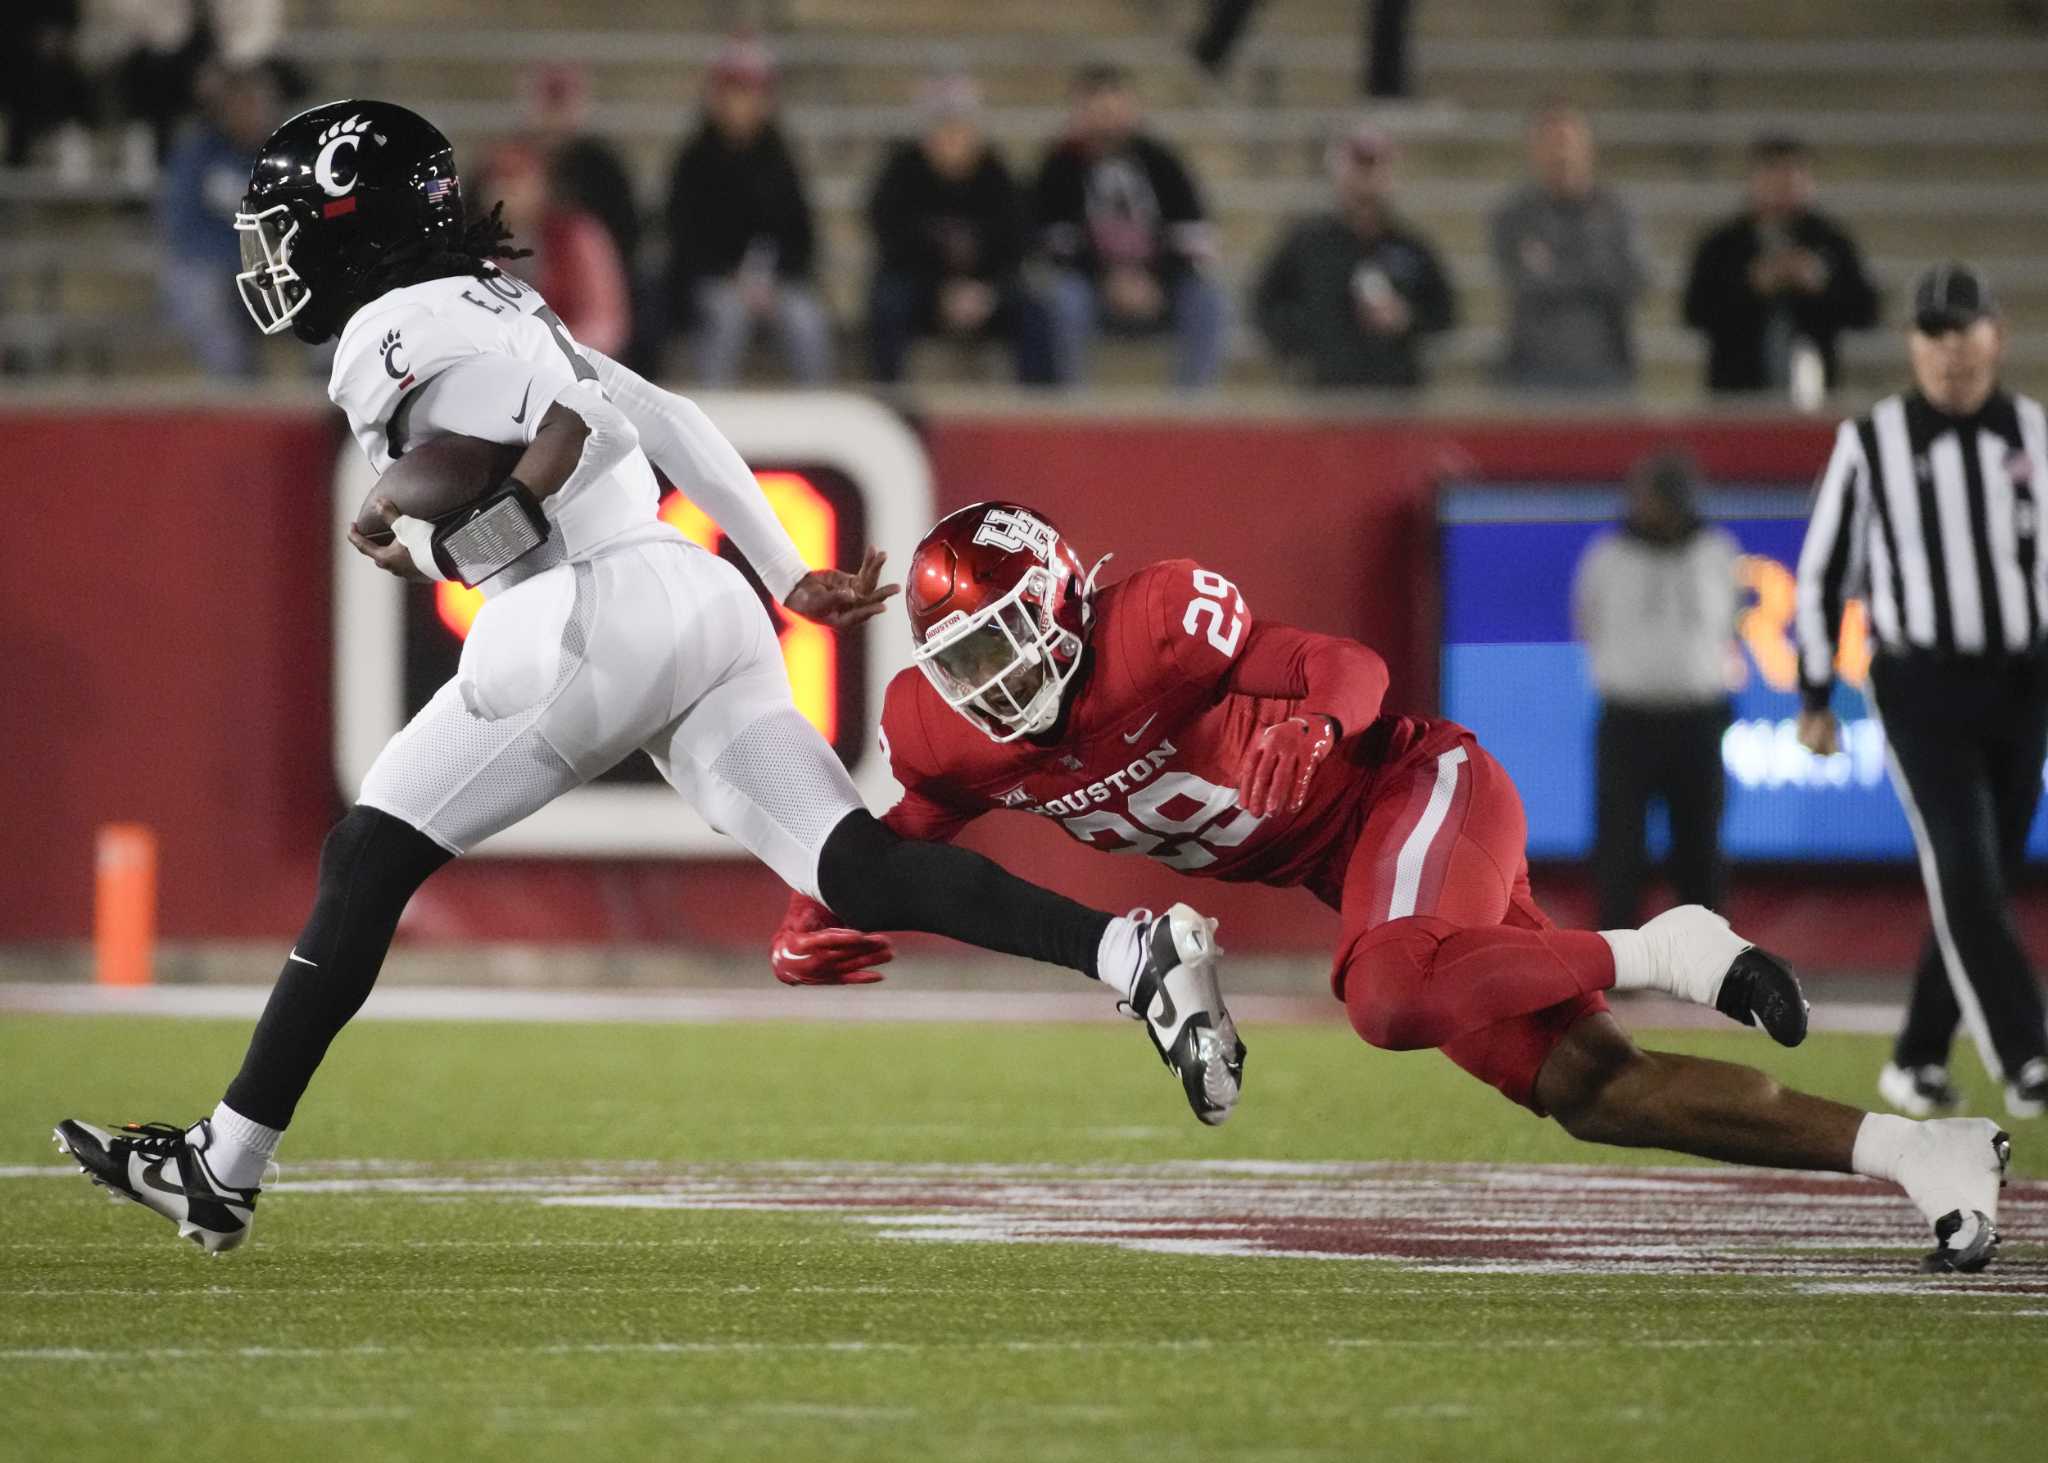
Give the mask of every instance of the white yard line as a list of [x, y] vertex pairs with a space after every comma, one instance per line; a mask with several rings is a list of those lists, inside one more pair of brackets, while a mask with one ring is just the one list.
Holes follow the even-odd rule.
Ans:
[[[542, 990], [388, 985], [375, 990], [358, 1019], [378, 1020], [722, 1024], [755, 1021], [1051, 1024], [1121, 1020], [1100, 990], [931, 990], [893, 983], [877, 989], [790, 989], [776, 985], [708, 990]], [[260, 1013], [271, 988], [257, 985], [185, 984], [124, 988], [62, 982], [0, 982], [0, 1012], [31, 1014], [127, 1015], [253, 1020]], [[1232, 1011], [1245, 1025], [1334, 1024], [1343, 1021], [1343, 1009], [1320, 989], [1299, 995], [1247, 994], [1231, 998]], [[1888, 1035], [1902, 1022], [1903, 1008], [1895, 1003], [1820, 1002], [1813, 1011], [1813, 1030]], [[1668, 999], [1631, 999], [1619, 1008], [1628, 1025], [1642, 1029], [1733, 1029], [1718, 1013]]]
[[[0, 1349], [0, 1362], [126, 1364], [167, 1361], [313, 1361], [357, 1357], [419, 1358], [464, 1355], [497, 1357], [658, 1356], [706, 1356], [768, 1354], [897, 1354], [998, 1353], [1221, 1352], [1272, 1349], [1525, 1352], [1581, 1351], [1589, 1344], [1584, 1338], [1481, 1338], [1349, 1337], [1300, 1339], [1247, 1337], [1157, 1337], [1092, 1340], [1027, 1338], [954, 1341], [692, 1341], [592, 1342], [534, 1345], [271, 1347], [214, 1348], [206, 1347], [47, 1347]], [[1603, 1343], [1638, 1350], [1801, 1350], [1849, 1345], [1841, 1339], [1816, 1337], [1677, 1337], [1617, 1340]], [[1919, 1345], [1910, 1337], [1884, 1341], [1861, 1337], [1856, 1347]]]

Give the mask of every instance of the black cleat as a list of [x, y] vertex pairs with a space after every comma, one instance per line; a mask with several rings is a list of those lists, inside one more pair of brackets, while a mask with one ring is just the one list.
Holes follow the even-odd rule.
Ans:
[[1924, 1119], [1952, 1112], [1960, 1106], [1961, 1098], [1944, 1065], [1937, 1064], [1903, 1067], [1895, 1063], [1888, 1063], [1881, 1071], [1877, 1085], [1880, 1094], [1889, 1106], [1911, 1117]]
[[1717, 1010], [1734, 1020], [1759, 1027], [1782, 1046], [1794, 1047], [1802, 1043], [1808, 1033], [1809, 1009], [1796, 976], [1786, 962], [1754, 945], [1744, 948], [1732, 961], [1715, 1000]]
[[128, 1124], [113, 1132], [69, 1118], [56, 1125], [53, 1134], [58, 1150], [70, 1155], [95, 1185], [105, 1188], [113, 1199], [133, 1201], [175, 1222], [180, 1237], [191, 1239], [212, 1255], [231, 1249], [246, 1240], [261, 1186], [241, 1190], [217, 1180], [202, 1155], [212, 1141], [211, 1120], [203, 1120], [188, 1130], [164, 1123]]
[[1143, 933], [1144, 961], [1129, 1001], [1119, 1007], [1143, 1022], [1163, 1062], [1174, 1072], [1196, 1117], [1209, 1126], [1226, 1122], [1241, 1092], [1245, 1050], [1216, 980], [1215, 922], [1178, 903], [1161, 916], [1150, 920]]

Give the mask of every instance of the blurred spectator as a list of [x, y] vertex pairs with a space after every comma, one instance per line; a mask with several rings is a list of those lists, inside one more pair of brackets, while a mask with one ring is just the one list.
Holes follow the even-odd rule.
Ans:
[[[1410, 94], [1409, 44], [1411, 0], [1367, 0], [1363, 7], [1364, 49], [1360, 75], [1364, 95], [1377, 100], [1406, 99]], [[1253, 11], [1262, 0], [1208, 0], [1205, 26], [1191, 47], [1196, 62], [1212, 77], [1221, 79]]]
[[508, 268], [539, 291], [577, 342], [611, 356], [623, 352], [630, 332], [630, 303], [624, 269], [608, 234], [594, 216], [556, 201], [545, 162], [534, 148], [515, 143], [499, 145], [489, 156], [476, 198], [484, 206], [502, 198], [503, 218], [517, 246], [533, 250], [532, 256], [508, 262]]
[[90, 144], [85, 129], [94, 118], [93, 94], [79, 57], [79, 0], [10, 0], [0, 11], [0, 115], [6, 127], [5, 164], [10, 167], [25, 167], [47, 138], [61, 173], [74, 182], [90, 169]]
[[1205, 271], [1214, 259], [1214, 235], [1189, 172], [1171, 148], [1139, 130], [1139, 105], [1128, 74], [1116, 65], [1085, 68], [1076, 81], [1071, 133], [1047, 155], [1036, 185], [1036, 220], [1044, 232], [1045, 249], [1057, 267], [1051, 293], [1056, 375], [1065, 384], [1083, 380], [1090, 346], [1100, 326], [1133, 335], [1172, 329], [1177, 343], [1172, 382], [1183, 389], [1211, 386], [1219, 373], [1226, 315], [1225, 295]]
[[913, 338], [934, 331], [960, 339], [996, 334], [1010, 342], [1020, 383], [1049, 385], [1053, 378], [1049, 325], [1043, 305], [1026, 290], [1021, 273], [1027, 233], [1024, 198], [982, 132], [979, 91], [969, 78], [951, 75], [928, 82], [922, 90], [923, 136], [895, 144], [871, 193], [867, 214], [877, 242], [877, 266], [870, 293], [870, 346], [875, 379], [887, 383], [900, 382]]
[[1868, 328], [1878, 321], [1878, 300], [1855, 244], [1837, 224], [1812, 208], [1814, 184], [1807, 148], [1792, 137], [1761, 138], [1751, 150], [1750, 208], [1705, 235], [1694, 256], [1684, 301], [1684, 321], [1708, 336], [1707, 389], [1717, 392], [1784, 390], [1792, 385], [1799, 360], [1817, 358], [1826, 387], [1838, 381], [1837, 338], [1843, 330]]
[[218, 73], [208, 83], [209, 108], [199, 124], [185, 133], [166, 165], [159, 194], [158, 230], [163, 250], [159, 265], [159, 297], [164, 318], [212, 376], [248, 376], [256, 371], [258, 336], [237, 296], [234, 277], [242, 265], [233, 221], [249, 179], [252, 157], [282, 119], [282, 99], [274, 71], [266, 66], [250, 66]]
[[675, 161], [668, 204], [670, 313], [693, 326], [696, 380], [705, 385], [726, 385], [736, 377], [757, 325], [773, 320], [789, 375], [803, 385], [817, 385], [831, 377], [831, 323], [812, 282], [815, 256], [814, 222], [794, 156], [776, 121], [773, 61], [758, 43], [741, 42], [728, 46], [711, 71], [700, 125]]
[[1592, 677], [1603, 703], [1597, 733], [1595, 867], [1601, 929], [1636, 927], [1646, 867], [1645, 816], [1652, 800], [1664, 801], [1670, 825], [1669, 877], [1678, 902], [1717, 907], [1721, 891], [1719, 832], [1726, 790], [1720, 743], [1733, 715], [1728, 689], [1739, 596], [1736, 575], [1739, 549], [1731, 534], [1702, 520], [1694, 504], [1695, 465], [1681, 453], [1663, 451], [1637, 463], [1630, 473], [1624, 522], [1589, 545], [1575, 572], [1572, 595], [1575, 632], [1589, 649]]
[[1424, 376], [1419, 347], [1423, 336], [1450, 328], [1456, 309], [1450, 285], [1432, 245], [1400, 221], [1389, 204], [1394, 150], [1385, 133], [1363, 124], [1331, 147], [1329, 161], [1336, 194], [1337, 209], [1296, 224], [1263, 268], [1255, 292], [1257, 322], [1277, 356], [1303, 359], [1316, 386], [1417, 387]]
[[287, 103], [303, 95], [306, 79], [296, 68], [275, 56], [284, 29], [284, 0], [96, 0], [89, 12], [90, 51], [110, 61], [116, 110], [127, 127], [122, 139], [122, 171], [133, 186], [148, 185], [160, 160], [167, 159], [185, 120], [214, 104], [201, 90], [220, 74], [209, 63], [237, 70], [267, 63]]
[[629, 275], [635, 273], [642, 236], [642, 221], [631, 178], [616, 146], [588, 129], [590, 98], [587, 72], [579, 65], [559, 64], [539, 67], [528, 77], [528, 116], [532, 140], [541, 150], [549, 167], [555, 197], [562, 205], [588, 213], [603, 225]]
[[1635, 223], [1617, 195], [1596, 182], [1594, 142], [1585, 117], [1574, 105], [1554, 101], [1533, 114], [1527, 136], [1532, 179], [1509, 195], [1492, 220], [1492, 250], [1507, 298], [1509, 317], [1502, 380], [1511, 387], [1549, 391], [1614, 390], [1632, 385], [1635, 375], [1632, 309], [1647, 279]]

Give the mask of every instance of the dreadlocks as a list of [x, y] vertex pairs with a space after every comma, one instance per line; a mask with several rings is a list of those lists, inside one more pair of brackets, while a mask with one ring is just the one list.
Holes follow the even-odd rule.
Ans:
[[466, 222], [459, 240], [451, 249], [432, 240], [409, 242], [387, 251], [366, 273], [379, 292], [464, 273], [481, 277], [497, 272], [495, 261], [530, 257], [532, 250], [510, 247], [511, 232], [502, 220], [502, 200], [486, 214], [475, 215]]

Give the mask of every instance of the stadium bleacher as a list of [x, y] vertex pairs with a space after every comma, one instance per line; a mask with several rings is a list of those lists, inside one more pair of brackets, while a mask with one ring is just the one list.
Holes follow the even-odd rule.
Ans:
[[[2048, 42], [2040, 7], [1983, 0], [1689, 6], [1666, 0], [1563, 0], [1524, 7], [1430, 0], [1416, 10], [1419, 100], [1381, 110], [1379, 121], [1403, 144], [1399, 204], [1445, 251], [1461, 295], [1463, 325], [1435, 350], [1439, 398], [1483, 397], [1503, 312], [1485, 242], [1488, 213], [1521, 170], [1526, 109], [1545, 96], [1568, 95], [1590, 110], [1605, 174], [1640, 216], [1655, 273], [1639, 312], [1643, 399], [1664, 405], [1698, 400], [1701, 345], [1679, 322], [1676, 298], [1693, 239], [1739, 200], [1746, 144], [1761, 131], [1793, 132], [1816, 147], [1821, 206], [1846, 220], [1891, 296], [1931, 256], [1961, 252], [1982, 261], [2001, 285], [2014, 329], [2012, 365], [2019, 384], [2048, 362], [2048, 269], [2030, 251], [2048, 209], [2048, 109], [2041, 106]], [[1223, 269], [1236, 297], [1289, 215], [1324, 203], [1323, 144], [1355, 114], [1358, 8], [1354, 0], [1305, 0], [1263, 12], [1226, 86], [1210, 84], [1186, 59], [1195, 7], [1169, 0], [1101, 0], [1001, 12], [932, 0], [628, 3], [593, 11], [528, 0], [496, 4], [488, 29], [452, 0], [304, 0], [292, 7], [287, 53], [310, 70], [320, 94], [388, 94], [436, 118], [468, 153], [519, 126], [521, 71], [539, 61], [583, 62], [592, 73], [593, 127], [622, 146], [651, 213], [697, 98], [703, 68], [735, 20], [761, 24], [781, 61], [785, 119], [802, 155], [824, 226], [827, 293], [843, 327], [857, 328], [870, 248], [859, 206], [886, 141], [914, 127], [914, 83], [935, 67], [970, 67], [988, 93], [990, 130], [1015, 164], [1031, 165], [1061, 124], [1071, 67], [1104, 56], [1132, 67], [1158, 130], [1187, 149], [1221, 225]], [[30, 172], [0, 177], [0, 352], [55, 371], [176, 375], [192, 369], [155, 329], [148, 210], [111, 182], [80, 190]], [[1849, 340], [1847, 395], [1867, 395], [1898, 374], [1897, 340], [1882, 329]], [[1252, 332], [1239, 324], [1230, 379], [1239, 389], [1281, 384]], [[1109, 351], [1101, 378], [1112, 387], [1152, 382], [1161, 369], [1144, 346]]]

